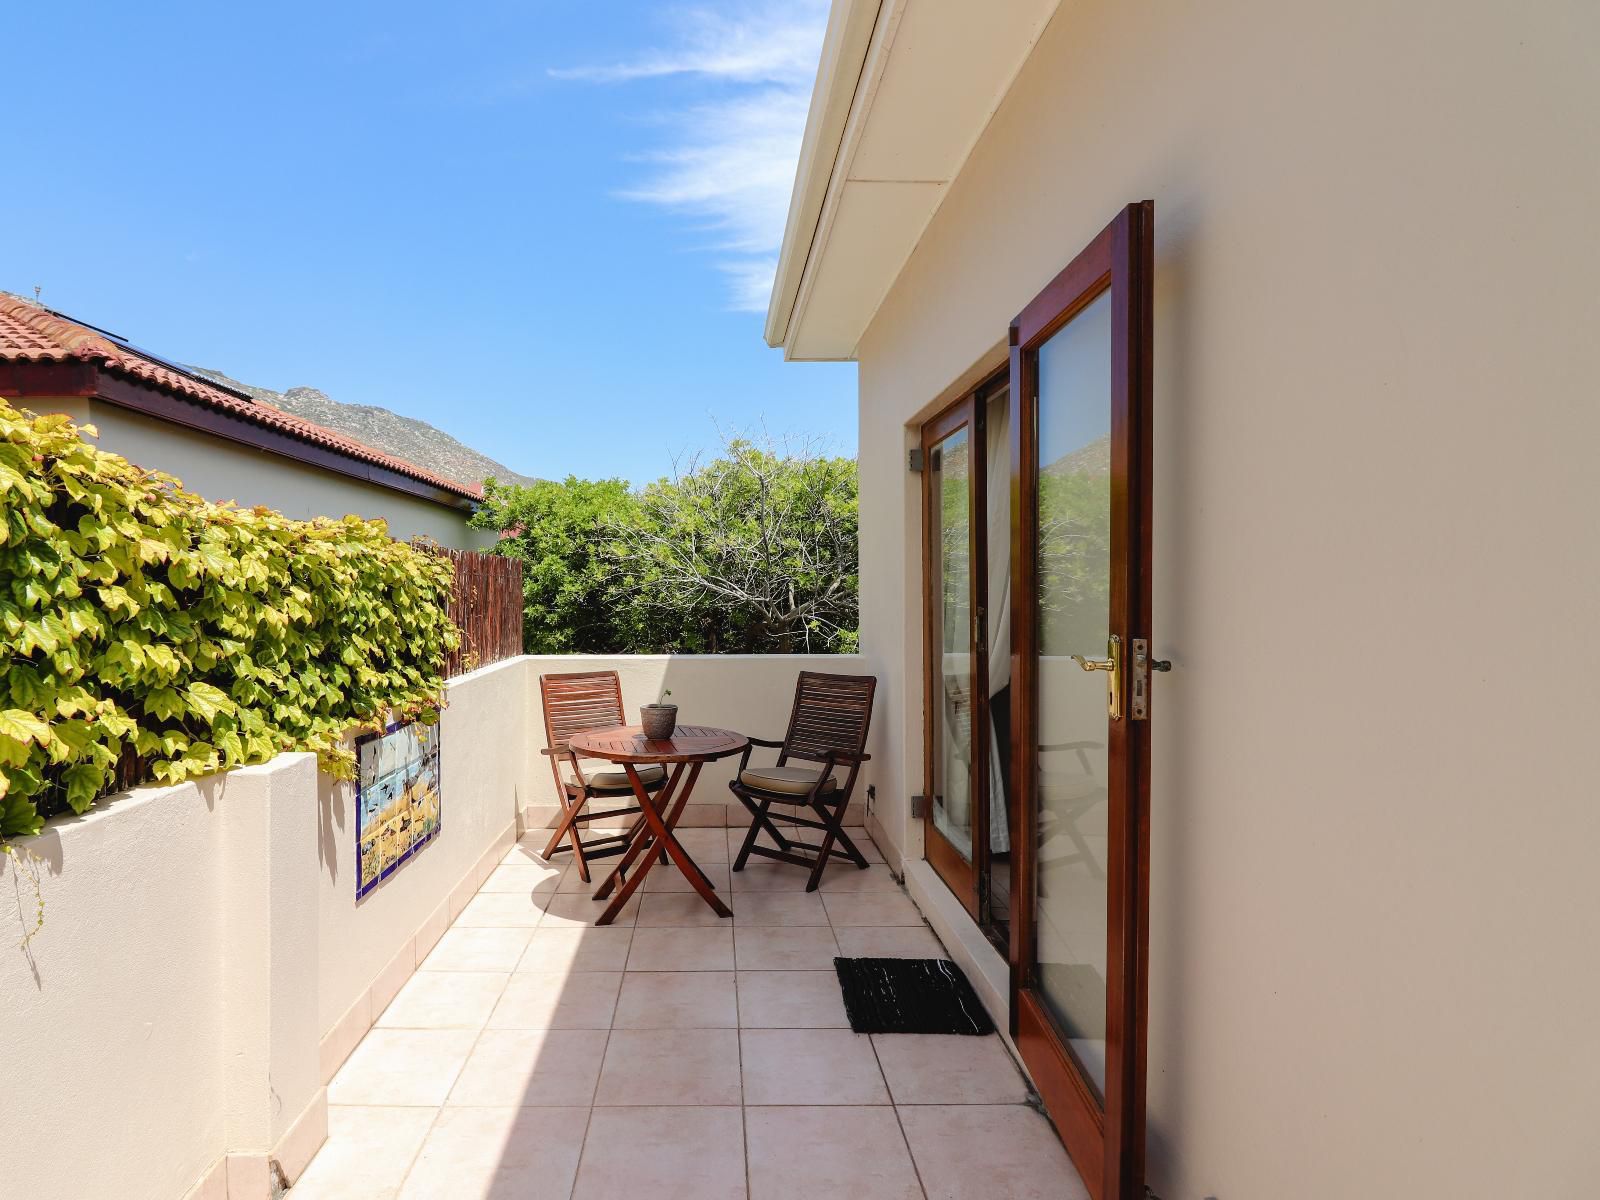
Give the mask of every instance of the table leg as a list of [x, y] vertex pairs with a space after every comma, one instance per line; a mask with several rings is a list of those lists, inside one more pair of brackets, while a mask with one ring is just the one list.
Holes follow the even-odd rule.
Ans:
[[[648, 847], [656, 847], [656, 840], [642, 813], [650, 808], [648, 801], [640, 799], [641, 814], [630, 831], [634, 836], [631, 843], [617, 864], [601, 883], [593, 895], [594, 900], [605, 900], [620, 881], [626, 883], [627, 873], [642, 852]], [[681, 763], [674, 765], [667, 783], [659, 793], [664, 805], [670, 809], [687, 764]], [[652, 848], [652, 858], [657, 857], [656, 850]]]
[[718, 916], [732, 918], [732, 910], [717, 896], [713, 886], [675, 836], [673, 830], [692, 793], [703, 763], [697, 761], [692, 764], [689, 776], [673, 810], [670, 824], [662, 821], [660, 814], [652, 811], [646, 813], [647, 820], [652, 820], [663, 847], [693, 888]]
[[[623, 764], [641, 804], [645, 820], [658, 845], [673, 861], [697, 893], [718, 916], [731, 918], [733, 912], [720, 900], [710, 882], [677, 840], [672, 829], [682, 812], [703, 764], [695, 761], [691, 767], [688, 778], [667, 812], [670, 823], [651, 801], [632, 763]], [[597, 923], [601, 925], [610, 924], [629, 896], [639, 886], [657, 857], [653, 851], [647, 854], [638, 872], [626, 881]]]

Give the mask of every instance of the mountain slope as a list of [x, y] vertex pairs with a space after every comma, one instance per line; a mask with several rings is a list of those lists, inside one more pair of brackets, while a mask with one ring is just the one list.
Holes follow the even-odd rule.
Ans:
[[452, 436], [421, 420], [405, 417], [382, 407], [342, 403], [313, 388], [297, 387], [282, 393], [241, 383], [220, 372], [192, 366], [194, 373], [243, 392], [262, 402], [346, 434], [369, 445], [463, 483], [478, 483], [491, 476], [503, 483], [529, 484], [536, 481], [469, 447]]

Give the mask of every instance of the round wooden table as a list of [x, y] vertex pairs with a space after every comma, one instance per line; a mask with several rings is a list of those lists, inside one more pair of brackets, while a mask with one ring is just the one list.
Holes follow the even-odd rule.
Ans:
[[[719, 728], [679, 725], [670, 739], [647, 739], [639, 726], [620, 726], [573, 735], [567, 744], [579, 756], [605, 760], [622, 766], [637, 798], [642, 817], [632, 832], [632, 839], [620, 862], [598, 887], [593, 897], [599, 901], [616, 892], [596, 924], [609, 926], [656, 862], [670, 857], [703, 900], [721, 917], [732, 917], [732, 911], [717, 895], [713, 886], [675, 836], [674, 829], [683, 812], [704, 763], [743, 752], [749, 739], [735, 732]], [[654, 798], [644, 787], [636, 768], [649, 765], [670, 766], [669, 780]], [[638, 861], [638, 871], [628, 871]]]

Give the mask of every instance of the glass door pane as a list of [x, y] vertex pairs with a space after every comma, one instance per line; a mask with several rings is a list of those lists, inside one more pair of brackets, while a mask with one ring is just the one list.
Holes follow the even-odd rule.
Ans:
[[1109, 656], [1111, 558], [1111, 306], [1109, 290], [1091, 302], [1037, 350], [1038, 531], [1037, 535], [1038, 705], [1035, 951], [1039, 992], [1087, 1078], [1102, 1097], [1105, 1091], [1108, 813], [1107, 671], [1082, 669], [1072, 656], [1101, 661]]
[[929, 485], [929, 529], [932, 575], [930, 592], [933, 669], [932, 723], [933, 732], [931, 825], [965, 863], [971, 863], [973, 850], [973, 724], [975, 676], [972, 648], [973, 546], [971, 523], [973, 487], [972, 440], [970, 427], [963, 426], [933, 445], [928, 455]]

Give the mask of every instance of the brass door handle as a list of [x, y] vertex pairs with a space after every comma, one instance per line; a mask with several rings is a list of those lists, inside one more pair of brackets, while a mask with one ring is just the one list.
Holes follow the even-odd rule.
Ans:
[[1119, 635], [1111, 634], [1108, 640], [1107, 659], [1090, 659], [1080, 655], [1069, 656], [1085, 671], [1107, 671], [1107, 711], [1111, 720], [1120, 720], [1122, 716], [1123, 669], [1122, 662], [1122, 641]]

